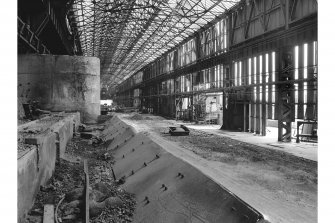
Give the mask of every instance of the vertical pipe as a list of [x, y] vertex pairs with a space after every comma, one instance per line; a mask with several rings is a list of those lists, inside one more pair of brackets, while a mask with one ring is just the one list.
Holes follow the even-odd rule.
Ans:
[[268, 114], [267, 118], [270, 119], [272, 119], [273, 114], [272, 107], [272, 97], [273, 91], [272, 84], [269, 84], [273, 82], [272, 77], [273, 68], [272, 53], [269, 53], [268, 56], [268, 74], [267, 72], [268, 78], [268, 82], [269, 82], [267, 86], [268, 86]]

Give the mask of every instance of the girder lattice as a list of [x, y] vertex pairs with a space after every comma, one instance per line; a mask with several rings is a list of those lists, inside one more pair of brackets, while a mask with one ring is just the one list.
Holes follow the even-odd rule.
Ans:
[[112, 88], [170, 49], [174, 47], [190, 35], [236, 4], [240, 0], [233, 0], [229, 1], [221, 0], [99, 0], [74, 0], [71, 9], [71, 20], [76, 22], [77, 35], [81, 43], [84, 56], [96, 56], [100, 58], [101, 62], [101, 79], [102, 87]]

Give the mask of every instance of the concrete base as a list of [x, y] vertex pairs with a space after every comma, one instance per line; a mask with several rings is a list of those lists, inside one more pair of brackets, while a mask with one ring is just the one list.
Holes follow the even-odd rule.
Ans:
[[51, 124], [46, 123], [47, 119], [41, 120], [37, 120], [33, 122], [22, 125], [18, 127], [19, 135], [24, 129], [27, 133], [31, 129], [35, 129], [39, 124], [43, 123], [43, 127], [38, 128], [42, 130], [39, 134], [31, 135], [24, 135], [25, 141], [26, 143], [36, 145], [33, 149], [26, 151], [19, 155], [17, 163], [18, 179], [18, 213], [17, 211], [18, 222], [24, 222], [25, 215], [34, 203], [34, 199], [39, 190], [40, 186], [45, 184], [51, 177], [55, 168], [56, 159], [63, 157], [67, 142], [73, 137], [73, 131], [77, 130], [80, 123], [80, 113], [73, 113], [71, 114], [62, 114], [62, 119], [55, 123], [50, 122]]

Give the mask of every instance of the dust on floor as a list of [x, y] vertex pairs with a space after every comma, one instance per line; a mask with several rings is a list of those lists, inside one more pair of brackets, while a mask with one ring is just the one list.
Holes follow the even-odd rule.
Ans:
[[[128, 118], [135, 114], [122, 114], [121, 118], [140, 132], [145, 132], [149, 135], [162, 138], [161, 142], [173, 142], [185, 156], [188, 156], [186, 151], [190, 151], [198, 156], [196, 159], [200, 160], [208, 171], [211, 171], [219, 176], [216, 180], [260, 211], [273, 223], [282, 222], [317, 222], [317, 184], [318, 180], [317, 167], [317, 162], [309, 160], [281, 151], [273, 150], [238, 141], [227, 137], [210, 134], [200, 130], [191, 130], [190, 136], [170, 136], [167, 132], [167, 127], [177, 123], [172, 120], [166, 120], [158, 116], [148, 115], [143, 115], [144, 117], [136, 120]], [[195, 161], [193, 165], [198, 165]]]

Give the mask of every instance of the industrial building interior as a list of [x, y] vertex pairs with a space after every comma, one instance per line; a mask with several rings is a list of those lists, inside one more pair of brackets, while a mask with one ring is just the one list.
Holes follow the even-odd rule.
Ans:
[[68, 0], [17, 0], [17, 7], [17, 110], [17, 208], [16, 217], [18, 223], [89, 222], [176, 222], [307, 223], [318, 222], [318, 135], [319, 100], [318, 93], [318, 0]]

